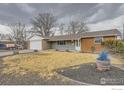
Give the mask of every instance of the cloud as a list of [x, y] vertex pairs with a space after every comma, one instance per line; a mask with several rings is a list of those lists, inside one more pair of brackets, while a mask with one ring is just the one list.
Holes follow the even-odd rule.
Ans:
[[80, 14], [76, 14], [72, 15], [67, 15], [59, 19], [60, 24], [62, 21], [62, 23], [67, 24], [71, 21], [79, 21], [84, 17]]
[[105, 11], [103, 9], [99, 9], [97, 12], [90, 17], [88, 18], [88, 22], [92, 22], [101, 20], [105, 18], [106, 16]]
[[116, 14], [117, 16], [116, 11], [116, 9], [114, 8], [118, 8], [113, 4], [97, 4], [96, 6], [92, 7], [90, 11], [93, 12], [91, 11], [95, 11], [91, 14], [90, 15], [87, 19], [88, 19], [88, 22], [94, 23], [100, 21], [104, 21], [104, 20], [113, 18]]
[[27, 4], [16, 4], [17, 7], [21, 9], [19, 10], [21, 10], [27, 13], [31, 13], [35, 12], [36, 9], [35, 8], [30, 6]]
[[[91, 3], [89, 4], [43, 4], [45, 3], [41, 4], [31, 4], [25, 3], [22, 3], [18, 4], [6, 4], [8, 5], [2, 4], [0, 6], [0, 11], [1, 15], [0, 16], [0, 20], [7, 22], [15, 22], [16, 20], [20, 20], [20, 19], [24, 21], [22, 22], [29, 23], [31, 18], [34, 16], [36, 16], [36, 14], [44, 12], [50, 12], [54, 14], [54, 15], [58, 17], [58, 22], [59, 20], [62, 21], [62, 19], [64, 23], [64, 21], [66, 22], [70, 19], [75, 18], [79, 14], [82, 16], [87, 17], [88, 17], [89, 22], [95, 22], [102, 21], [108, 19], [119, 16], [117, 12], [117, 14], [113, 14], [115, 10], [115, 7], [119, 4], [102, 4], [104, 3], [96, 4]], [[118, 16], [113, 16], [116, 15]], [[8, 19], [7, 17], [8, 15]], [[3, 12], [5, 13], [2, 13]], [[5, 14], [6, 13], [8, 14]], [[13, 16], [10, 16], [11, 15]]]
[[104, 3], [100, 3], [98, 4], [91, 9], [97, 9], [105, 6], [105, 4]]
[[0, 25], [0, 33], [3, 34], [8, 34], [12, 31], [11, 30], [8, 26], [2, 25]]
[[[116, 18], [111, 19], [102, 21], [100, 22], [98, 22], [94, 24], [95, 23], [91, 24], [88, 24], [88, 26], [90, 29], [90, 31], [97, 31], [104, 30], [113, 29], [117, 29], [122, 32], [123, 30], [124, 16], [124, 15], [122, 15]], [[7, 34], [10, 30], [8, 26], [0, 25], [0, 33], [2, 33]], [[68, 18], [67, 17], [67, 19], [68, 19]]]
[[[0, 23], [0, 34], [11, 34], [12, 31], [10, 27], [6, 25], [1, 25]], [[27, 31], [31, 31], [29, 30], [33, 27], [31, 25], [27, 25], [26, 28]]]
[[119, 8], [118, 9], [117, 13], [120, 14], [124, 14], [124, 4], [121, 4]]
[[[124, 16], [124, 4], [102, 4], [104, 3], [96, 4], [92, 4], [94, 3], [88, 4], [43, 4], [45, 3], [39, 4], [26, 4], [23, 3], [19, 4], [0, 4], [0, 23], [4, 23], [6, 24], [10, 23], [14, 23], [18, 21], [18, 20], [21, 21], [26, 24], [30, 24], [30, 19], [34, 17], [32, 16], [36, 16], [36, 14], [44, 12], [50, 12], [54, 14], [58, 18], [58, 22], [68, 24], [69, 21], [72, 20], [77, 20], [82, 16], [87, 17], [86, 20], [90, 25], [92, 29], [91, 30], [100, 30], [104, 29], [115, 28], [115, 26], [119, 26], [120, 27], [124, 21], [123, 18], [124, 20], [123, 14]], [[4, 31], [2, 30], [1, 30], [2, 32]]]
[[124, 19], [124, 15], [122, 15], [118, 17], [113, 19], [103, 21], [95, 23], [96, 24], [88, 24], [88, 26], [89, 26], [91, 31], [95, 31], [99, 30], [97, 31], [101, 30], [112, 29], [117, 29], [121, 31], [122, 33]]

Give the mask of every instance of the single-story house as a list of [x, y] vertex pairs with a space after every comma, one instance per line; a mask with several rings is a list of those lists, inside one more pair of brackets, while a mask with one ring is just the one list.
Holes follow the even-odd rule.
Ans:
[[84, 32], [79, 34], [63, 35], [58, 36], [46, 37], [42, 37], [35, 35], [30, 38], [29, 43], [29, 49], [38, 50], [54, 49], [59, 50], [78, 51], [87, 52], [91, 52], [91, 48], [95, 47], [96, 52], [100, 51], [103, 47], [101, 44], [102, 41], [109, 40], [115, 40], [119, 38], [121, 38], [121, 33], [116, 29], [111, 29], [109, 30], [100, 31]]

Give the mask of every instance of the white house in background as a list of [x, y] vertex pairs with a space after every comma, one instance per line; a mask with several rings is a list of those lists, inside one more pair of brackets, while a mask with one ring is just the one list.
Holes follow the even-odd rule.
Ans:
[[58, 50], [62, 50], [77, 51], [87, 52], [91, 52], [91, 48], [94, 47], [96, 51], [97, 52], [98, 52], [103, 49], [103, 46], [101, 44], [102, 41], [109, 40], [115, 40], [121, 37], [121, 33], [116, 29], [112, 29], [108, 30], [98, 31], [88, 32], [84, 32], [79, 34], [63, 35], [58, 36], [46, 37], [42, 36], [44, 37], [42, 37], [35, 35], [30, 38], [29, 43], [29, 49], [38, 50], [54, 49]]

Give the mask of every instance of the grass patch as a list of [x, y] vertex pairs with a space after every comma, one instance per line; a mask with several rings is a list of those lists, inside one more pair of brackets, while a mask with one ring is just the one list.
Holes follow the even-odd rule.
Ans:
[[[33, 72], [38, 72], [40, 74], [45, 77], [54, 75], [55, 74], [57, 73], [55, 71], [58, 69], [64, 68], [72, 66], [79, 65], [85, 63], [92, 63], [96, 62], [96, 58], [99, 56], [97, 54], [83, 53], [67, 52], [51, 51], [45, 51], [43, 52], [38, 52], [27, 54], [22, 54], [11, 56], [10, 56], [3, 58], [4, 64], [8, 65], [7, 66], [7, 67], [3, 69], [3, 73], [9, 74], [12, 73], [20, 74], [25, 73], [30, 71]], [[122, 64], [122, 61], [116, 58], [112, 58], [112, 63], [115, 64]]]

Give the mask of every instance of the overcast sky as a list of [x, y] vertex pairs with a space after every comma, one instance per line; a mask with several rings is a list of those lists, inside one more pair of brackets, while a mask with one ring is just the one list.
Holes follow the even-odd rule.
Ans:
[[36, 4], [38, 3], [33, 4], [29, 4], [25, 3], [27, 4], [0, 4], [0, 21], [1, 27], [0, 31], [3, 32], [6, 27], [2, 26], [3, 25], [4, 25], [17, 22], [20, 21], [26, 24], [30, 24], [31, 19], [39, 13], [49, 12], [54, 13], [54, 15], [58, 17], [58, 22], [68, 23], [69, 21], [70, 20], [78, 18], [82, 16], [86, 17], [87, 19], [88, 25], [90, 26], [91, 30], [97, 30], [102, 29], [117, 28], [122, 29], [122, 25], [124, 22], [124, 4], [99, 4], [91, 3], [85, 4], [87, 3], [73, 4], [70, 3], [66, 4]]

